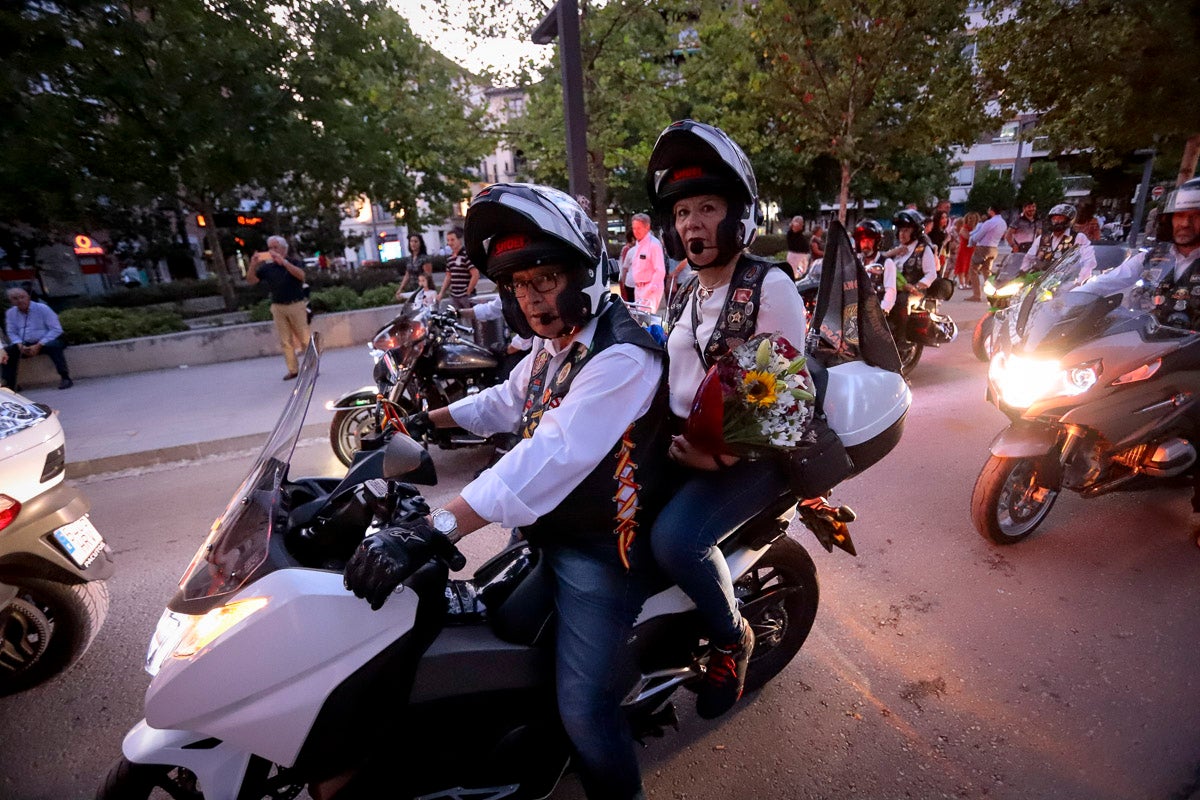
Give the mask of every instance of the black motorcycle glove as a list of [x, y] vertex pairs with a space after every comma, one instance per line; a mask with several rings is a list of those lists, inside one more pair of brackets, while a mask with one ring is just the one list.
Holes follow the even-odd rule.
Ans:
[[402, 419], [402, 422], [410, 437], [419, 442], [426, 440], [430, 435], [436, 426], [432, 423], [427, 412], [422, 411]]
[[453, 570], [461, 569], [466, 560], [445, 535], [434, 530], [427, 520], [421, 518], [404, 526], [390, 527], [365, 538], [348, 561], [344, 570], [344, 586], [358, 597], [366, 599], [373, 610], [378, 610], [400, 583], [435, 556], [441, 556]]

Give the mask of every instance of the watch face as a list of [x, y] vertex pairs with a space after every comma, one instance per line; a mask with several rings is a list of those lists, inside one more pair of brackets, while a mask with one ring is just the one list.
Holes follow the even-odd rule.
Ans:
[[432, 522], [434, 529], [443, 534], [448, 534], [456, 530], [457, 526], [457, 521], [454, 515], [446, 509], [436, 509], [431, 516]]

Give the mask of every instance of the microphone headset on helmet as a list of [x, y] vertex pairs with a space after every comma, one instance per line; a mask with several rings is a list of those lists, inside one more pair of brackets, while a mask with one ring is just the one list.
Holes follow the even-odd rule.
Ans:
[[[469, 207], [464, 228], [467, 254], [474, 264], [482, 264], [488, 277], [502, 287], [510, 283], [513, 272], [555, 263], [563, 268], [568, 287], [557, 298], [557, 313], [564, 326], [563, 334], [582, 326], [599, 313], [609, 294], [605, 285], [608, 259], [595, 224], [574, 199], [557, 189], [535, 184], [506, 183], [489, 186], [477, 194]], [[535, 335], [514, 294], [503, 289], [500, 293], [505, 321], [515, 332], [526, 337]]]

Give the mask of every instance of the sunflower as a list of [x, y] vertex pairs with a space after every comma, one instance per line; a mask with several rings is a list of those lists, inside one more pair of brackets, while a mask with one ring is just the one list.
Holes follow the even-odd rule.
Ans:
[[748, 370], [743, 379], [743, 386], [745, 390], [747, 400], [750, 404], [762, 407], [773, 405], [777, 401], [776, 386], [776, 379], [773, 373], [766, 371]]

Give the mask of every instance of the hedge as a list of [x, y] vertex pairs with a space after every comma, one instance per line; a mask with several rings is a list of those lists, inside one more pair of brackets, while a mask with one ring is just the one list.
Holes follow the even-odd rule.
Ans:
[[64, 310], [59, 316], [67, 341], [71, 344], [84, 344], [158, 335], [183, 331], [188, 329], [181, 316], [175, 312], [95, 307]]

